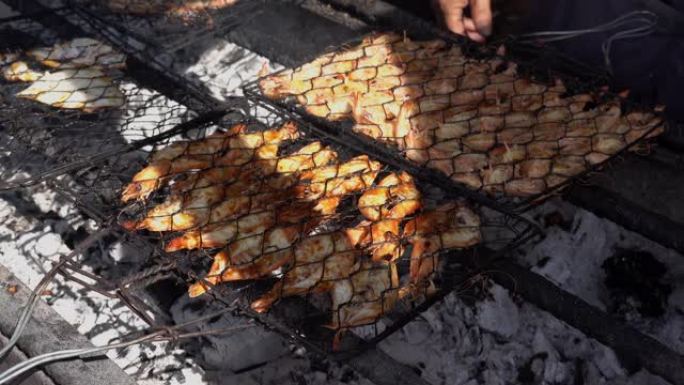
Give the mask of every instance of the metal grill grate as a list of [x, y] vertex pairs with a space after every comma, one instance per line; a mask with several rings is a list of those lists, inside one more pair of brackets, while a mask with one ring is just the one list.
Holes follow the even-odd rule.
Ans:
[[162, 52], [170, 56], [216, 37], [222, 37], [258, 12], [264, 1], [221, 0], [175, 1], [145, 1], [131, 0], [111, 1], [107, 0], [83, 1], [70, 1], [69, 6], [81, 14], [102, 22], [145, 44], [147, 49], [153, 49], [157, 55]]
[[[399, 328], [448, 292], [470, 283], [476, 271], [472, 266], [505, 256], [507, 251], [537, 234], [529, 222], [517, 216], [486, 207], [476, 202], [485, 202], [499, 208], [509, 208], [510, 199], [499, 199], [495, 202], [460, 186], [427, 168], [417, 166], [373, 141], [367, 141], [352, 133], [350, 127], [333, 125], [311, 118], [326, 128], [322, 130], [298, 121], [299, 137], [278, 147], [276, 163], [299, 149], [319, 141], [337, 154], [336, 163], [343, 163], [363, 153], [370, 154], [383, 163], [372, 183], [342, 199], [334, 215], [314, 217], [318, 227], [299, 235], [291, 245], [271, 251], [263, 249], [264, 243], [260, 241], [256, 255], [252, 255], [241, 266], [255, 266], [270, 252], [294, 252], [297, 248], [331, 236], [369, 219], [358, 209], [363, 194], [374, 189], [382, 196], [387, 192], [392, 199], [391, 186], [377, 186], [385, 177], [407, 171], [417, 179], [430, 180], [438, 187], [432, 187], [430, 183], [417, 183], [422, 194], [422, 209], [402, 219], [400, 227], [403, 231], [428, 211], [446, 202], [455, 202], [456, 207], [467, 207], [479, 218], [481, 240], [477, 246], [467, 248], [457, 247], [439, 254], [439, 264], [435, 263], [435, 255], [429, 254], [412, 260], [410, 255], [416, 248], [411, 232], [382, 236], [380, 242], [372, 241], [352, 253], [365, 262], [353, 271], [352, 278], [326, 277], [326, 264], [344, 251], [334, 248], [323, 259], [304, 266], [298, 265], [298, 258], [292, 258], [277, 270], [246, 282], [206, 282], [202, 290], [210, 289], [208, 293], [195, 300], [201, 305], [217, 305], [222, 311], [245, 314], [319, 351], [328, 351], [336, 343], [337, 349], [351, 352], [380, 340]], [[256, 82], [246, 88], [256, 103], [239, 112], [200, 114], [194, 118], [195, 114], [181, 107], [184, 118], [179, 121], [154, 116], [153, 120], [165, 122], [163, 127], [139, 134], [132, 133], [128, 139], [118, 139], [128, 135], [117, 134], [113, 140], [94, 125], [77, 130], [69, 130], [70, 123], [84, 121], [91, 123], [108, 120], [105, 110], [86, 112], [54, 110], [35, 104], [27, 109], [28, 101], [9, 98], [11, 102], [24, 103], [5, 124], [10, 124], [30, 114], [50, 117], [45, 121], [21, 130], [3, 128], [3, 134], [10, 134], [9, 144], [13, 145], [7, 158], [16, 170], [24, 170], [34, 156], [49, 161], [35, 168], [38, 178], [23, 181], [29, 184], [42, 179], [77, 204], [86, 213], [97, 221], [102, 230], [80, 245], [74, 253], [88, 253], [94, 239], [108, 236], [105, 242], [95, 242], [101, 251], [116, 242], [124, 243], [139, 253], [148, 256], [147, 269], [112, 282], [82, 270], [72, 256], [64, 257], [46, 279], [59, 274], [83, 284], [87, 288], [121, 300], [148, 322], [153, 322], [149, 315], [153, 311], [132, 292], [146, 288], [158, 280], [173, 277], [189, 284], [201, 282], [213, 261], [213, 256], [219, 249], [199, 241], [198, 250], [173, 250], [171, 240], [209, 224], [200, 221], [192, 224], [195, 228], [184, 230], [175, 225], [174, 215], [205, 211], [211, 217], [213, 206], [202, 205], [195, 207], [191, 198], [195, 192], [214, 188], [216, 184], [200, 187], [201, 175], [219, 169], [214, 161], [228, 152], [193, 154], [200, 163], [203, 157], [211, 160], [204, 170], [193, 169], [182, 172], [165, 174], [168, 184], [150, 194], [147, 199], [125, 206], [120, 201], [121, 194], [135, 173], [146, 166], [160, 151], [175, 146], [183, 149], [175, 160], [186, 158], [193, 142], [205, 139], [217, 132], [224, 132], [237, 124], [246, 124], [246, 134], [262, 132], [297, 118], [290, 103], [274, 107], [273, 102], [265, 102]], [[354, 325], [342, 322], [350, 316], [348, 308], [361, 307], [365, 304], [380, 305], [380, 319], [369, 319], [366, 325], [353, 328], [362, 339], [354, 338], [348, 333], [339, 341], [340, 332]], [[306, 270], [310, 267], [322, 275], [314, 284], [290, 297], [285, 290], [286, 283], [298, 269]], [[158, 205], [171, 200], [181, 198], [178, 208], [149, 222], [169, 223], [169, 231], [152, 232], [140, 225]], [[330, 299], [315, 290], [317, 284], [336, 284], [351, 287], [351, 300], [333, 310]], [[26, 37], [38, 38], [38, 44], [31, 43], [14, 47], [4, 46], [3, 54], [22, 48], [50, 46], [55, 43], [69, 41], [52, 35], [36, 26]], [[572, 296], [551, 296], [544, 290], [544, 301], [553, 302], [555, 309], [579, 308], [593, 316], [594, 311]], [[178, 334], [184, 325], [153, 332], [147, 336], [172, 339], [200, 336], [204, 334], [226, 332], [219, 330]], [[393, 262], [372, 261], [373, 251], [381, 249], [386, 245], [404, 252]], [[46, 152], [40, 137], [47, 134], [61, 139], [62, 135], [72, 137], [56, 150]], [[529, 288], [550, 288], [540, 284], [538, 276], [517, 274], [529, 297]], [[354, 281], [360, 282], [367, 275], [373, 275], [381, 289], [357, 290]], [[258, 313], [250, 308], [259, 299], [265, 298], [276, 300], [267, 314]], [[366, 215], [382, 217], [392, 210], [373, 205], [361, 205]], [[2, 175], [3, 187], [11, 188], [23, 184], [12, 171]], [[270, 201], [290, 212], [302, 198]], [[134, 52], [137, 45], [127, 45], [126, 41], [108, 38], [109, 42], [116, 41], [115, 45], [126, 53]], [[412, 265], [425, 278], [411, 291]], [[475, 61], [492, 56], [468, 49], [466, 53]], [[582, 92], [587, 89], [584, 85], [565, 82], [568, 90]], [[180, 79], [179, 93], [192, 93], [195, 89]], [[108, 27], [107, 21], [99, 24], [91, 19], [87, 23], [91, 28]], [[101, 150], [80, 152], [82, 142]], [[256, 201], [254, 192], [239, 195], [251, 203]], [[126, 82], [128, 70], [124, 70], [114, 83]], [[125, 25], [118, 37], [134, 37], [126, 33], [129, 26]], [[190, 323], [210, 323], [210, 317], [203, 317]], [[622, 340], [609, 333], [608, 343]], [[218, 185], [223, 190], [232, 184], [224, 181]], [[399, 199], [390, 201], [392, 206], [406, 202]], [[398, 299], [402, 289], [411, 294]], [[393, 269], [397, 272], [398, 284], [394, 284]], [[611, 99], [603, 94], [598, 100], [602, 102]], [[505, 265], [512, 265], [511, 260], [499, 259]], [[476, 226], [461, 226], [456, 230], [471, 229]], [[331, 323], [335, 326], [330, 330], [321, 326]], [[572, 322], [574, 315], [560, 316]], [[3, 43], [22, 40], [4, 38]], [[307, 158], [312, 159], [321, 151], [315, 151]], [[444, 246], [442, 237], [436, 237], [440, 246]], [[533, 281], [537, 278], [536, 284], [526, 285], [524, 281]], [[148, 64], [165, 71], [151, 60]], [[496, 76], [501, 68], [491, 68]], [[500, 273], [505, 274], [513, 270], [509, 267]], [[62, 118], [55, 125], [45, 124]], [[326, 182], [321, 194], [328, 192]], [[153, 100], [161, 100], [164, 96], [154, 96]], [[518, 209], [520, 200], [512, 201]], [[615, 327], [619, 336], [623, 328]], [[80, 143], [73, 135], [82, 136]], [[273, 179], [265, 176], [260, 182]], [[194, 96], [202, 98], [202, 94], [195, 92]], [[177, 25], [194, 26], [183, 22]], [[372, 232], [372, 224], [365, 227]], [[160, 320], [165, 315], [157, 312]], [[550, 76], [536, 79], [554, 79]], [[435, 292], [427, 278], [434, 284]], [[209, 316], [217, 317], [221, 312]], [[117, 223], [129, 229], [122, 229]]]
[[[231, 118], [192, 136], [193, 140], [161, 141], [152, 150], [149, 162], [123, 190], [123, 200], [129, 202], [118, 222], [130, 231], [159, 232], [164, 251], [188, 262], [181, 275], [191, 279], [190, 294], [197, 297], [209, 292], [209, 300], [239, 301], [252, 316], [275, 308], [261, 319], [268, 323], [285, 323], [292, 334], [324, 349], [350, 350], [340, 336], [350, 328], [370, 339], [386, 335], [418, 314], [415, 309], [435, 295], [441, 286], [448, 291], [468, 279], [468, 270], [457, 266], [483, 250], [503, 253], [534, 234], [532, 227], [525, 220], [467, 203], [445, 199], [440, 190], [426, 184], [415, 186], [411, 176], [344, 147], [337, 138], [321, 135], [302, 122], [288, 122], [290, 117], [253, 106], [248, 116], [259, 116], [260, 121]], [[324, 323], [330, 330], [324, 333]]]
[[72, 1], [68, 7], [79, 17], [75, 22], [101, 36], [120, 48], [126, 53], [170, 76], [177, 77], [190, 90], [207, 102], [211, 100], [222, 101], [228, 97], [224, 91], [228, 83], [237, 80], [222, 76], [224, 71], [232, 71], [230, 67], [241, 58], [226, 58], [223, 50], [227, 45], [232, 47], [227, 38], [230, 32], [259, 14], [268, 2], [264, 0], [253, 1], [201, 0], [195, 1], [140, 2], [136, 1]]
[[662, 132], [664, 122], [657, 112], [635, 106], [598, 88], [588, 92], [580, 83], [565, 82], [542, 71], [535, 77], [529, 67], [519, 65], [503, 56], [440, 40], [414, 41], [393, 32], [369, 36], [342, 48], [338, 48], [294, 69], [279, 71], [247, 85], [244, 91], [251, 97], [275, 103], [335, 132], [357, 137], [387, 155], [422, 168], [425, 174], [461, 191], [466, 188], [510, 208], [520, 209], [595, 169], [641, 140]]
[[[284, 325], [287, 333], [324, 351], [359, 348], [340, 337], [351, 328], [374, 342], [406, 323], [432, 301], [467, 280], [469, 271], [460, 264], [484, 251], [501, 254], [535, 234], [531, 225], [521, 218], [487, 209], [463, 200], [448, 199], [437, 187], [415, 183], [409, 174], [350, 147], [342, 138], [329, 135], [264, 104], [245, 102], [243, 110], [197, 114], [159, 94], [138, 87], [126, 74], [124, 56], [98, 41], [49, 36], [38, 42], [5, 49], [11, 71], [22, 58], [27, 65], [16, 76], [36, 76], [32, 86], [8, 81], [3, 88], [8, 116], [2, 131], [10, 139], [7, 154], [18, 169], [6, 168], [2, 188], [14, 188], [44, 180], [122, 242], [131, 243], [149, 255], [148, 269], [117, 286], [96, 276], [87, 276], [97, 283], [86, 287], [106, 293], [113, 287], [143, 286], [169, 274], [189, 283], [193, 297], [208, 291], [210, 295], [198, 300], [231, 304], [237, 300], [245, 312], [271, 326]], [[37, 71], [68, 74], [34, 96], [65, 91], [47, 102], [17, 98], [18, 88], [38, 86], [45, 75]], [[32, 34], [31, 29], [47, 34], [42, 26], [24, 18], [6, 22], [5, 32]], [[113, 103], [100, 104], [101, 92], [88, 99], [90, 88], [118, 90]], [[145, 319], [146, 305], [128, 293], [120, 298]], [[24, 179], [15, 179], [29, 156], [40, 158]], [[72, 280], [85, 273], [69, 263], [57, 270]], [[77, 87], [71, 85], [85, 77], [82, 71], [98, 73]], [[77, 106], [68, 98], [85, 93]], [[125, 92], [128, 83], [133, 91]]]
[[132, 143], [162, 135], [180, 124], [190, 121], [196, 114], [185, 106], [168, 98], [157, 91], [143, 86], [129, 74], [125, 55], [104, 43], [84, 36], [64, 39], [38, 23], [26, 18], [0, 20], [0, 50], [3, 78], [0, 82], [0, 123], [4, 156], [6, 160], [2, 173], [2, 189], [30, 184], [72, 170], [88, 166], [93, 159], [100, 159], [130, 147]]

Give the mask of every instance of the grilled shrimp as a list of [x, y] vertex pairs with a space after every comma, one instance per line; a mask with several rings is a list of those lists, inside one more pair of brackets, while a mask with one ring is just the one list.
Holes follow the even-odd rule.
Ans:
[[[134, 199], [146, 200], [150, 194], [161, 187], [171, 176], [192, 170], [202, 170], [207, 169], [215, 165], [227, 167], [224, 171], [229, 172], [231, 166], [240, 166], [254, 157], [254, 150], [265, 145], [277, 145], [283, 141], [296, 139], [298, 135], [297, 126], [291, 123], [287, 123], [277, 130], [268, 130], [260, 133], [250, 134], [243, 134], [245, 127], [241, 125], [233, 126], [227, 133], [214, 134], [203, 140], [197, 141], [176, 143], [153, 154], [149, 165], [135, 175], [132, 181], [124, 190], [122, 194], [122, 201], [127, 202]], [[221, 152], [228, 149], [236, 150], [230, 151], [222, 156]], [[267, 150], [272, 152], [274, 146], [266, 146]], [[268, 156], [274, 156], [271, 152]]]
[[364, 263], [359, 270], [348, 278], [334, 281], [331, 291], [332, 307], [332, 320], [328, 327], [337, 331], [333, 344], [333, 350], [338, 350], [340, 346], [340, 340], [345, 331], [351, 328], [371, 324], [393, 308], [398, 298], [399, 279], [396, 264], [384, 262], [380, 263]]
[[403, 172], [398, 175], [391, 173], [380, 181], [377, 187], [366, 190], [359, 199], [358, 207], [361, 213], [368, 219], [372, 221], [376, 221], [382, 218], [395, 219], [401, 219], [410, 215], [417, 211], [421, 205], [421, 195], [412, 178], [409, 174]]
[[460, 249], [473, 246], [481, 242], [480, 220], [477, 214], [463, 204], [450, 203], [424, 213], [411, 220], [405, 225], [402, 236], [406, 238], [413, 245], [410, 264], [410, 279], [412, 284], [418, 284], [430, 276], [436, 269], [438, 262], [438, 252], [451, 249]]
[[332, 281], [349, 277], [351, 273], [358, 269], [357, 253], [344, 233], [314, 235], [299, 242], [294, 248], [294, 264], [274, 286], [271, 290], [255, 301], [250, 305], [253, 309], [259, 312], [267, 311], [274, 302], [281, 298], [313, 292], [323, 292], [332, 289]]

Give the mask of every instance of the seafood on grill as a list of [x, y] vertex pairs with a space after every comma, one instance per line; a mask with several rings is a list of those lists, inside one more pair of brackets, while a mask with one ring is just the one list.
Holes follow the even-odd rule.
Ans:
[[73, 109], [79, 109], [87, 112], [91, 112], [101, 109], [119, 107], [124, 104], [124, 96], [112, 79], [96, 67], [89, 68], [71, 69], [48, 73], [40, 77], [27, 88], [18, 93], [18, 97], [36, 101], [56, 108]]
[[135, 175], [131, 183], [127, 185], [122, 194], [122, 201], [126, 202], [137, 199], [144, 201], [155, 191], [164, 185], [172, 176], [193, 170], [208, 170], [204, 175], [208, 177], [218, 174], [219, 181], [226, 181], [240, 172], [245, 164], [265, 154], [258, 149], [268, 150], [270, 159], [274, 159], [275, 152], [279, 143], [298, 137], [297, 127], [291, 123], [286, 123], [280, 129], [254, 133], [244, 133], [245, 126], [241, 124], [234, 126], [225, 133], [218, 132], [201, 141], [177, 143], [156, 152], [151, 156], [150, 164]]
[[361, 268], [350, 276], [334, 281], [330, 290], [332, 306], [332, 320], [328, 327], [337, 332], [333, 341], [333, 349], [338, 350], [340, 343], [340, 339], [344, 332], [350, 328], [372, 324], [385, 314], [393, 309], [400, 296], [399, 277], [396, 264], [384, 262], [378, 263], [367, 262], [362, 264]]
[[3, 76], [7, 81], [14, 82], [32, 82], [36, 81], [41, 78], [44, 74], [33, 70], [29, 67], [27, 63], [23, 61], [16, 61], [3, 69]]
[[[149, 203], [151, 193], [167, 186], [165, 200], [145, 211], [138, 220], [125, 220], [120, 223], [125, 229], [174, 233], [164, 246], [167, 252], [197, 249], [217, 249], [208, 272], [188, 288], [191, 298], [201, 295], [222, 283], [270, 278], [276, 282], [250, 304], [256, 312], [266, 312], [277, 302], [285, 297], [317, 295], [329, 300], [331, 315], [328, 327], [336, 331], [332, 348], [339, 349], [341, 336], [349, 329], [373, 323], [395, 307], [398, 301], [431, 294], [435, 288], [433, 280], [439, 266], [439, 257], [444, 251], [472, 247], [481, 241], [480, 220], [476, 213], [462, 202], [425, 207], [424, 197], [413, 178], [407, 172], [388, 172], [382, 164], [365, 155], [340, 160], [337, 152], [316, 140], [301, 146], [288, 142], [301, 138], [296, 124], [287, 123], [278, 128], [251, 133], [245, 125], [237, 124], [199, 140], [175, 142], [152, 153], [148, 164], [123, 191], [122, 200]], [[410, 258], [408, 275], [401, 278], [397, 264], [403, 256]]]
[[65, 42], [56, 44], [50, 47], [45, 47], [29, 50], [26, 54], [48, 67], [58, 69], [89, 68], [98, 67], [104, 69], [120, 69], [125, 68], [126, 59], [126, 55], [117, 51], [110, 46], [97, 40], [90, 38], [76, 38]]
[[322, 197], [341, 197], [355, 192], [359, 192], [371, 186], [373, 182], [376, 178], [382, 166], [379, 162], [371, 160], [367, 155], [361, 155], [341, 164], [336, 164], [304, 171], [300, 176], [300, 180], [307, 182], [301, 186], [298, 196], [309, 200], [318, 199]]
[[[305, 186], [297, 185], [296, 178], [292, 178], [291, 173], [326, 167], [336, 156], [335, 152], [323, 147], [319, 142], [315, 142], [300, 149], [292, 155], [276, 159], [277, 145], [272, 142], [261, 147], [273, 148], [268, 157], [263, 157], [263, 151], [256, 150], [250, 161], [228, 166], [218, 158], [213, 168], [198, 172], [186, 180], [173, 185], [171, 189], [173, 193], [162, 203], [147, 212], [146, 217], [142, 221], [124, 222], [123, 226], [130, 229], [158, 231], [186, 230], [200, 226], [209, 225], [201, 229], [190, 231], [169, 243], [167, 250], [191, 249], [203, 244], [213, 247], [222, 246], [219, 239], [227, 242], [230, 238], [217, 237], [218, 233], [227, 235], [226, 228], [233, 228], [235, 224], [226, 222], [239, 216], [264, 211], [293, 198], [312, 200], [303, 195], [306, 190]], [[322, 215], [329, 215], [335, 211], [338, 200], [330, 199], [320, 199], [316, 196], [317, 201], [311, 208]], [[138, 191], [140, 184], [128, 186], [124, 192], [124, 201], [128, 199], [131, 190]], [[353, 186], [347, 186], [346, 194], [355, 191]], [[347, 162], [338, 167], [345, 170]], [[250, 216], [239, 218], [244, 222]], [[279, 216], [286, 217], [285, 211]], [[235, 150], [230, 148], [227, 153]]]
[[414, 213], [421, 208], [421, 194], [414, 182], [413, 178], [406, 171], [399, 174], [391, 173], [382, 179], [374, 188], [368, 189], [360, 196], [358, 204], [360, 212], [370, 221], [377, 221], [381, 219], [402, 219]]
[[502, 58], [478, 59], [466, 56], [458, 46], [451, 46], [440, 40], [414, 41], [398, 34], [386, 33], [369, 36], [354, 47], [325, 54], [302, 66], [262, 77], [258, 83], [263, 94], [272, 99], [289, 99], [303, 107], [309, 114], [332, 121], [351, 118], [355, 132], [389, 144], [414, 163], [439, 170], [453, 180], [494, 196], [527, 197], [543, 193], [603, 162], [647, 135], [652, 136], [662, 133], [663, 121], [654, 111], [622, 110], [619, 98], [611, 99], [598, 94], [571, 94], [561, 80], [544, 83], [519, 74], [517, 65]]
[[252, 309], [258, 312], [266, 312], [275, 301], [285, 297], [310, 293], [323, 293], [331, 290], [334, 285], [334, 281], [346, 278], [359, 269], [359, 253], [349, 236], [344, 230], [330, 234], [316, 234], [302, 240], [294, 247], [292, 267], [285, 272], [280, 280], [265, 294], [251, 304]]
[[303, 229], [311, 228], [317, 223], [315, 218], [333, 215], [337, 207], [336, 202], [330, 203], [311, 202], [294, 204], [289, 203], [293, 198], [292, 191], [285, 191], [272, 194], [266, 194], [255, 202], [249, 197], [245, 199], [228, 197], [221, 205], [225, 207], [224, 211], [220, 212], [221, 219], [206, 226], [188, 231], [182, 235], [169, 241], [166, 247], [166, 251], [176, 251], [184, 249], [213, 248], [226, 246], [237, 238], [241, 239], [234, 242], [244, 246], [249, 242], [255, 240], [242, 239], [256, 233], [261, 233], [278, 223], [302, 221], [308, 217], [313, 217]]
[[358, 204], [359, 211], [368, 221], [362, 223], [358, 228], [365, 231], [359, 242], [369, 249], [373, 260], [378, 261], [385, 259], [393, 261], [397, 260], [403, 251], [400, 236], [400, 225], [403, 219], [413, 214], [422, 207], [421, 193], [408, 173], [403, 172], [399, 174], [391, 173], [378, 182], [377, 186], [366, 190], [359, 199]]
[[445, 250], [464, 249], [474, 246], [480, 243], [482, 239], [481, 228], [481, 222], [479, 216], [466, 205], [462, 203], [449, 203], [427, 212], [420, 214], [405, 224], [402, 235], [412, 246], [410, 257], [409, 276], [412, 289], [421, 289], [426, 283], [428, 288], [432, 288], [431, 278], [438, 269], [439, 261], [439, 254]]
[[[261, 256], [264, 252], [277, 246], [278, 251], [288, 248], [326, 220], [333, 218], [341, 199], [371, 185], [381, 167], [380, 163], [371, 160], [366, 156], [361, 156], [340, 164], [325, 165], [307, 170], [303, 168], [298, 174], [299, 181], [287, 196], [296, 201], [276, 205], [271, 201], [272, 209], [241, 217], [232, 223], [222, 224], [186, 233], [180, 239], [171, 241], [174, 250], [192, 245], [204, 245], [210, 247], [226, 246], [225, 250], [216, 255], [207, 278], [192, 287], [190, 292], [194, 296], [202, 294], [206, 289], [206, 282], [215, 286], [218, 282], [258, 278], [271, 273], [273, 266], [281, 265], [289, 261], [296, 253], [273, 253], [269, 256]], [[248, 224], [240, 224], [246, 220]], [[278, 262], [272, 261], [274, 257]]]
[[234, 5], [239, 0], [108, 0], [106, 3], [109, 9], [115, 12], [136, 15], [155, 15], [164, 14], [179, 17], [185, 21], [203, 12], [214, 11]]

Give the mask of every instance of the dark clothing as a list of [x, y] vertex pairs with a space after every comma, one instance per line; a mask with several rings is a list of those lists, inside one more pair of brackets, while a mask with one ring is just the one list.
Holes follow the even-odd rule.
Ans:
[[[658, 16], [658, 29], [650, 36], [615, 41], [610, 54], [616, 89], [630, 89], [632, 95], [647, 102], [655, 102], [667, 105], [667, 114], [675, 119], [684, 121], [684, 41], [684, 0], [531, 0], [530, 14], [526, 22], [526, 31], [563, 31], [590, 28], [612, 21], [621, 16], [637, 10], [649, 10]], [[601, 46], [615, 31], [599, 33], [574, 38], [565, 42], [553, 43], [568, 55], [593, 66], [604, 67], [604, 57]]]

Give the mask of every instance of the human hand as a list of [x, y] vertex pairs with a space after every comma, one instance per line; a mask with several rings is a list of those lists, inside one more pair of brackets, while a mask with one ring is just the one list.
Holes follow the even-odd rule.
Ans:
[[[457, 34], [466, 36], [472, 40], [481, 43], [485, 42], [487, 36], [491, 35], [492, 27], [492, 19], [491, 0], [434, 0], [435, 6], [447, 28]], [[468, 7], [470, 11], [470, 17], [467, 17], [465, 11]]]

